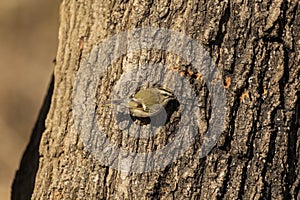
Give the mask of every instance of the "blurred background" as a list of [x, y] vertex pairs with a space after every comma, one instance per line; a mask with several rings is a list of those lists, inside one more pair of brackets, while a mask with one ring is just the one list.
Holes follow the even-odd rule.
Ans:
[[46, 94], [54, 66], [53, 61], [56, 55], [58, 39], [59, 13], [60, 0], [1, 0], [0, 3], [0, 103], [0, 199], [10, 199], [10, 189], [15, 173], [18, 168], [20, 160], [28, 142], [37, 117], [44, 98]]

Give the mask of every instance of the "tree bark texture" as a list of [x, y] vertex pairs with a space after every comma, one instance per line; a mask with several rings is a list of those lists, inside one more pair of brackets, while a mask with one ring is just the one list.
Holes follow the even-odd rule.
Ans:
[[[299, 116], [300, 26], [300, 6], [298, 0], [237, 1], [173, 0], [148, 1], [144, 0], [105, 1], [63, 0], [61, 4], [59, 38], [59, 44], [54, 75], [54, 87], [51, 104], [45, 123], [45, 129], [40, 142], [37, 174], [17, 174], [12, 193], [16, 200], [29, 196], [33, 199], [296, 199], [300, 199], [300, 145]], [[201, 44], [212, 58], [221, 74], [226, 92], [226, 113], [222, 133], [217, 143], [209, 154], [202, 159], [199, 155], [199, 145], [202, 139], [197, 139], [185, 153], [174, 162], [163, 169], [144, 173], [126, 173], [109, 167], [93, 157], [88, 149], [82, 142], [74, 121], [72, 96], [74, 91], [77, 73], [83, 65], [92, 49], [110, 36], [139, 27], [158, 27], [173, 30], [184, 34]], [[171, 128], [163, 134], [148, 140], [138, 140], [120, 133], [114, 126], [111, 110], [100, 103], [106, 101], [111, 95], [112, 89], [123, 73], [135, 67], [139, 68], [141, 63], [162, 63], [169, 67], [167, 73], [176, 73], [188, 79], [201, 102], [205, 102], [201, 112], [202, 120], [200, 129], [207, 130], [208, 126], [207, 121], [211, 117], [209, 96], [204, 79], [189, 77], [190, 64], [178, 56], [154, 49], [144, 50], [121, 56], [107, 71], [101, 79], [96, 93], [98, 106], [96, 110], [97, 120], [107, 128], [106, 135], [115, 145], [134, 151], [148, 152], [154, 148], [161, 148], [172, 140]], [[19, 183], [30, 178], [36, 179], [32, 184], [33, 190], [28, 191]], [[31, 163], [24, 164], [19, 168], [30, 167]], [[171, 117], [169, 128], [176, 119]]]

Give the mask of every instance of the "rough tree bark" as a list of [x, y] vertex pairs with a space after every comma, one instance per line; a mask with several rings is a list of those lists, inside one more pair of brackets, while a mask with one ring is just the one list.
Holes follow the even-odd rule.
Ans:
[[[91, 199], [300, 199], [300, 160], [299, 104], [300, 38], [300, 6], [298, 0], [236, 1], [175, 0], [148, 1], [144, 0], [106, 1], [63, 0], [61, 4], [59, 38], [59, 44], [54, 75], [54, 90], [49, 90], [48, 99], [52, 96], [49, 112], [46, 101], [36, 129], [15, 178], [12, 190], [12, 199]], [[108, 166], [94, 157], [81, 139], [75, 124], [72, 96], [74, 92], [77, 72], [82, 67], [93, 48], [112, 35], [135, 28], [136, 27], [161, 27], [180, 32], [192, 38], [204, 47], [214, 61], [222, 76], [226, 93], [226, 115], [222, 133], [217, 143], [209, 154], [203, 158], [199, 158], [198, 149], [202, 139], [197, 139], [185, 153], [174, 162], [163, 169], [142, 173], [124, 173]], [[161, 148], [173, 139], [171, 129], [166, 130], [168, 137], [163, 134], [148, 140], [138, 140], [120, 133], [114, 126], [114, 120], [110, 109], [99, 104], [111, 96], [111, 91], [125, 71], [135, 67], [139, 68], [141, 63], [162, 63], [166, 66], [172, 66], [166, 72], [177, 73], [188, 79], [200, 100], [206, 102], [201, 114], [205, 131], [209, 127], [205, 125], [210, 116], [209, 94], [204, 79], [196, 77], [189, 77], [192, 64], [166, 52], [151, 49], [134, 52], [130, 55], [122, 55], [107, 71], [100, 81], [96, 95], [99, 106], [95, 108], [98, 122], [106, 125], [108, 138], [116, 145], [134, 151], [148, 152], [154, 148]], [[176, 117], [171, 118], [168, 124], [174, 122]], [[95, 138], [89, 134], [92, 143]], [[45, 127], [40, 123], [45, 120]], [[48, 113], [44, 120], [44, 112]]]

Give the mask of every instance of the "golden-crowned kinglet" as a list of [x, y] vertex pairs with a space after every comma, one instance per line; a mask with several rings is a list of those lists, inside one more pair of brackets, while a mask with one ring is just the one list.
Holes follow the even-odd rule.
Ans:
[[153, 116], [161, 112], [167, 105], [171, 100], [175, 100], [176, 98], [173, 93], [169, 91], [166, 89], [159, 87], [155, 87], [151, 88], [147, 88], [139, 90], [136, 94], [132, 95], [134, 96], [128, 100], [127, 103], [121, 103], [124, 105], [128, 108], [132, 116], [143, 118], [145, 118]]

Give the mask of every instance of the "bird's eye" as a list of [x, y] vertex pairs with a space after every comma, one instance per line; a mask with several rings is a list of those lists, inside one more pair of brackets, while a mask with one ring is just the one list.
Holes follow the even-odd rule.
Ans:
[[162, 92], [161, 95], [166, 98], [171, 97], [175, 96], [174, 95], [170, 93]]
[[173, 98], [173, 95], [170, 95], [166, 94], [165, 93], [164, 98], [168, 99], [169, 98]]

